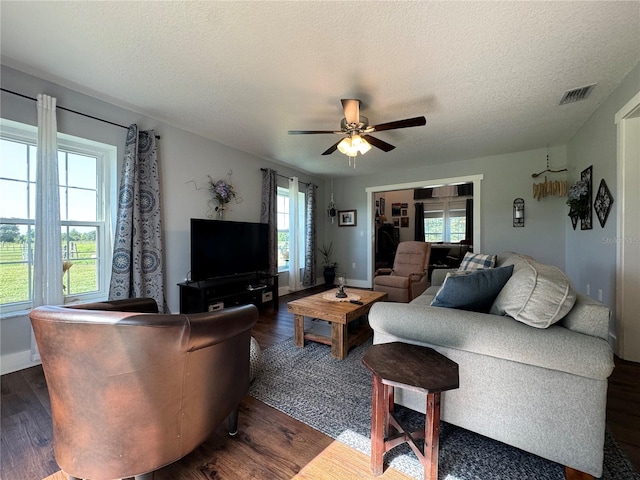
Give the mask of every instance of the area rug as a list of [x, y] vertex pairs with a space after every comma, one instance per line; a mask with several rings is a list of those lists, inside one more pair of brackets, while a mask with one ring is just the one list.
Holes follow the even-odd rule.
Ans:
[[[371, 373], [363, 366], [361, 361], [371, 341], [350, 351], [348, 357], [341, 361], [331, 358], [329, 346], [310, 342], [303, 349], [296, 347], [291, 339], [267, 349], [263, 352], [260, 370], [250, 389], [251, 396], [370, 456]], [[439, 461], [439, 480], [564, 480], [564, 467], [558, 464], [447, 423], [441, 421]], [[611, 435], [606, 433], [603, 480], [639, 480], [640, 478]], [[409, 447], [405, 444], [385, 454], [385, 463], [417, 479], [423, 479], [423, 468]], [[424, 423], [424, 415], [399, 406], [397, 413], [403, 424], [418, 430]]]

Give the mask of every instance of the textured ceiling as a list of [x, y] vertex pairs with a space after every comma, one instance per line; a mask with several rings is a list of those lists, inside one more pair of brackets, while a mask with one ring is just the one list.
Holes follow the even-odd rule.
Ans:
[[[321, 175], [360, 175], [388, 170], [524, 150], [565, 143], [640, 60], [640, 2], [531, 1], [527, 2], [276, 2], [272, 1], [192, 2], [16, 2], [3, 0], [0, 4], [2, 63], [258, 156]], [[340, 138], [334, 135], [286, 135], [292, 129], [338, 130], [342, 114], [340, 98], [361, 98], [361, 112], [374, 124], [423, 115], [427, 116], [427, 126], [374, 134], [398, 147], [387, 154], [375, 148], [359, 159], [356, 171], [347, 167], [347, 158], [338, 152], [324, 157], [320, 154]], [[598, 84], [586, 101], [557, 106], [565, 90], [594, 83]]]

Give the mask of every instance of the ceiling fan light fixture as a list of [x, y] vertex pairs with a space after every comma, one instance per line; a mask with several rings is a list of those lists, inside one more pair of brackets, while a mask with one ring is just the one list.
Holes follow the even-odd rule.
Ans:
[[350, 151], [351, 153], [352, 145], [351, 138], [347, 137], [346, 137], [339, 143], [337, 147], [340, 152], [348, 156]]
[[352, 139], [352, 144], [356, 150], [360, 152], [361, 155], [363, 155], [367, 152], [372, 148], [370, 144], [364, 139], [358, 135], [354, 135]]
[[351, 137], [346, 137], [339, 143], [337, 147], [340, 152], [350, 157], [355, 157], [359, 153], [362, 155], [369, 151], [372, 147], [367, 141], [358, 135], [354, 135]]

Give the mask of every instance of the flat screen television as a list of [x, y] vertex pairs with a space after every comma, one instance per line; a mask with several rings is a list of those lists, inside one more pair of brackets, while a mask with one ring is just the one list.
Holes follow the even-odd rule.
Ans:
[[239, 222], [202, 219], [192, 219], [190, 236], [191, 242], [191, 280], [194, 281], [267, 271], [269, 267], [268, 240], [268, 225], [263, 223]]

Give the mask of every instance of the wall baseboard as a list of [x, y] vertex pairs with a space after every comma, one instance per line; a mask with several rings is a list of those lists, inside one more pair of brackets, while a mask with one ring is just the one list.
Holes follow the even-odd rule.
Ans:
[[[359, 288], [370, 289], [371, 287], [367, 281], [368, 280], [353, 280], [347, 279], [347, 288], [350, 287]], [[283, 296], [289, 294], [288, 286], [280, 286], [279, 289], [279, 296]], [[318, 278], [315, 286], [319, 286], [325, 284], [322, 278]], [[307, 289], [312, 287], [303, 287], [302, 291], [303, 290]]]
[[347, 287], [345, 288], [351, 287], [358, 288], [369, 289], [372, 287], [371, 286], [367, 280], [363, 280], [347, 279]]
[[2, 375], [38, 365], [40, 365], [41, 361], [31, 361], [31, 350], [26, 350], [2, 355], [0, 358], [0, 374]]

